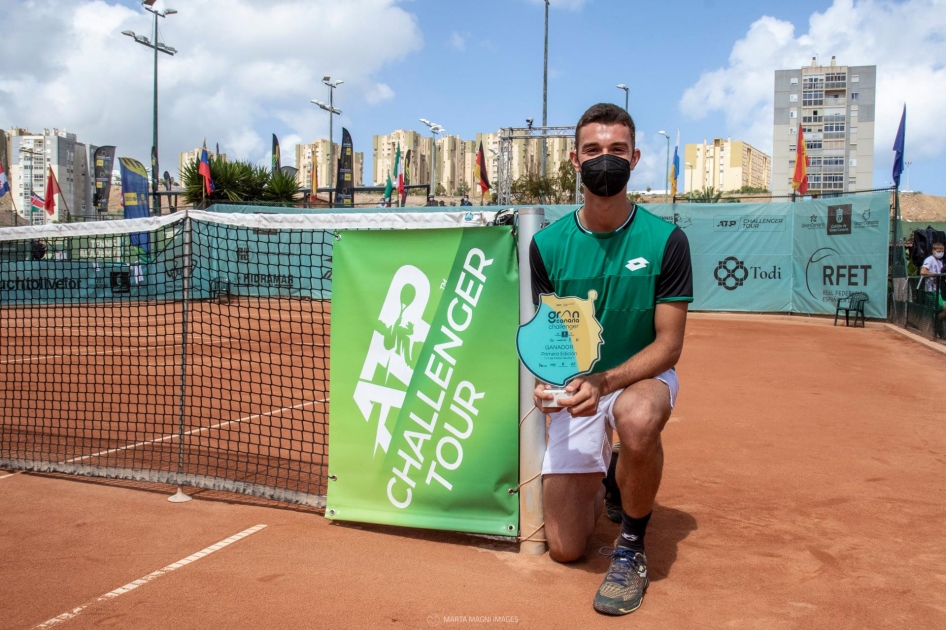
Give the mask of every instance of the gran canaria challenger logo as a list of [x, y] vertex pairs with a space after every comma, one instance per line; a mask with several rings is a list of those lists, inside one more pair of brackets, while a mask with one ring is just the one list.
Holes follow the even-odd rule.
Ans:
[[598, 295], [594, 290], [588, 292], [588, 299], [573, 297], [559, 297], [553, 294], [543, 294], [536, 314], [532, 320], [520, 327], [517, 336], [517, 348], [519, 355], [527, 369], [540, 379], [552, 385], [561, 386], [574, 377], [589, 373], [600, 357], [600, 347], [603, 342], [601, 326], [594, 314], [594, 301]]

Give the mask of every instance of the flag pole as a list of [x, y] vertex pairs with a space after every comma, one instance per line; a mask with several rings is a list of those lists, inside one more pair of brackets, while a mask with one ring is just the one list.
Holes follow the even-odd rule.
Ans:
[[14, 227], [18, 226], [18, 211], [16, 207], [15, 200], [15, 196], [13, 195], [12, 188], [10, 192], [11, 198], [11, 203], [13, 208], [14, 214], [13, 218], [14, 222]]

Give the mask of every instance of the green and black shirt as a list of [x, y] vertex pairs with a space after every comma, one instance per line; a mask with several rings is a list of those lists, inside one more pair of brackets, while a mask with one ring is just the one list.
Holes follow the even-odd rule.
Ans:
[[539, 304], [539, 295], [553, 293], [561, 297], [572, 296], [586, 299], [590, 290], [596, 290], [595, 314], [603, 329], [602, 336], [601, 358], [593, 368], [595, 374], [622, 364], [656, 339], [654, 317], [656, 304], [676, 301], [693, 302], [692, 271], [688, 240], [680, 228], [635, 205], [625, 223], [610, 233], [594, 233], [581, 225], [577, 212], [554, 223], [536, 234], [530, 247], [530, 262], [534, 303]]

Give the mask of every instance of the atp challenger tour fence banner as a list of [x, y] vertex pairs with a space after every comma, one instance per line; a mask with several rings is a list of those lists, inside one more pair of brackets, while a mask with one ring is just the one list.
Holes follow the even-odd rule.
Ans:
[[329, 482], [326, 516], [336, 519], [510, 536], [518, 535], [518, 495], [511, 493], [518, 485], [518, 364], [515, 341], [518, 324], [518, 274], [514, 240], [510, 227], [342, 232], [334, 247], [332, 299]]
[[[706, 311], [785, 312], [834, 315], [837, 301], [855, 292], [865, 292], [870, 297], [865, 309], [867, 317], [886, 318], [890, 201], [889, 191], [791, 202], [694, 204], [662, 204], [643, 202], [640, 206], [683, 229], [690, 243], [694, 278], [694, 302], [690, 309]], [[548, 206], [545, 217], [551, 222], [567, 217], [580, 206]]]

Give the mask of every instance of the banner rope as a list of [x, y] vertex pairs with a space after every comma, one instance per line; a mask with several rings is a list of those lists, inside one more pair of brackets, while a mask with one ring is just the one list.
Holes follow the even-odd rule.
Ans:
[[547, 539], [543, 537], [544, 538], [533, 539], [532, 537], [534, 536], [544, 529], [545, 524], [543, 520], [543, 523], [534, 531], [528, 536], [519, 538], [519, 542], [526, 542], [530, 541], [548, 543]]
[[[532, 538], [544, 529], [545, 525], [544, 521], [531, 533], [525, 537], [519, 537], [519, 542], [530, 542], [528, 541], [547, 543], [547, 539], [543, 536], [542, 538]], [[510, 494], [517, 494], [523, 486], [536, 480], [541, 477], [541, 470], [538, 473], [526, 480], [519, 483], [515, 489], [510, 490]], [[519, 423], [520, 428], [525, 419], [537, 408], [535, 404], [533, 405], [520, 420]]]

